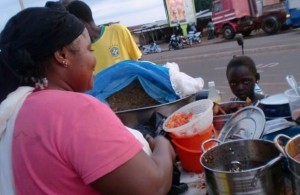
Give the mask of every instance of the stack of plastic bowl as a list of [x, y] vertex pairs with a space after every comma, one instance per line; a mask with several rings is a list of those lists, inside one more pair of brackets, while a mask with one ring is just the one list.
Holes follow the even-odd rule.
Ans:
[[[213, 106], [213, 102], [207, 99], [203, 99], [191, 103], [181, 108], [176, 111], [166, 119], [163, 125], [164, 130], [170, 133], [170, 137], [182, 166], [183, 169], [189, 172], [199, 173], [203, 171], [203, 168], [200, 163], [200, 157], [202, 153], [201, 146], [204, 141], [214, 137], [216, 138], [217, 134], [212, 123], [213, 119], [213, 112], [212, 110]], [[166, 124], [174, 115], [180, 113], [193, 113], [192, 119], [187, 123], [181, 126], [174, 128], [167, 128]]]

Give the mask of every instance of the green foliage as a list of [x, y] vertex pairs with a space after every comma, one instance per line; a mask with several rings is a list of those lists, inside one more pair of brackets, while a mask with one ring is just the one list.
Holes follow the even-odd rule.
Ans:
[[208, 9], [211, 10], [213, 0], [194, 0], [195, 6], [195, 7], [196, 12], [200, 12], [199, 11]]

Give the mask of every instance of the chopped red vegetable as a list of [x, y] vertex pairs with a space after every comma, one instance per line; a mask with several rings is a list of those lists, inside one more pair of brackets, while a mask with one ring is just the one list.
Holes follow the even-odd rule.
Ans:
[[181, 113], [176, 113], [167, 121], [166, 126], [168, 128], [175, 128], [183, 125], [188, 123], [193, 116], [193, 113], [192, 112], [188, 113], [183, 113], [183, 112]]

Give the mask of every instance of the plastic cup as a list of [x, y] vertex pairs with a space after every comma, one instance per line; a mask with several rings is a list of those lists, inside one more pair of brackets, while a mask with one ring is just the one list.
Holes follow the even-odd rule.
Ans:
[[[284, 93], [287, 97], [289, 101], [290, 113], [291, 111], [292, 119], [295, 120], [296, 120], [300, 118], [300, 96], [296, 94], [297, 93], [293, 90], [295, 89], [288, 89], [290, 90], [286, 90]], [[298, 88], [299, 90], [300, 88], [300, 87]]]

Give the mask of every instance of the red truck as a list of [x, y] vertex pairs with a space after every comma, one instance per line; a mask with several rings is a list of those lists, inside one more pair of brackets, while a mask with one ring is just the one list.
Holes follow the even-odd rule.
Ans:
[[241, 33], [245, 36], [248, 36], [253, 30], [257, 30], [261, 28], [265, 33], [270, 34], [276, 34], [286, 22], [286, 14], [284, 0], [214, 0], [212, 10], [212, 21], [214, 25], [215, 29], [215, 33], [222, 34], [225, 39], [233, 39], [236, 33]]

